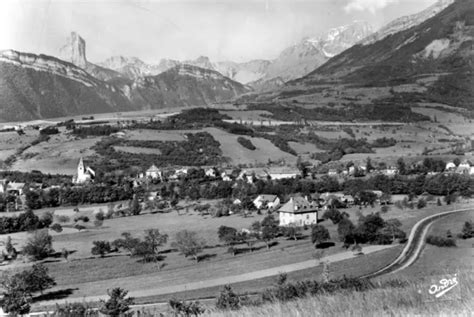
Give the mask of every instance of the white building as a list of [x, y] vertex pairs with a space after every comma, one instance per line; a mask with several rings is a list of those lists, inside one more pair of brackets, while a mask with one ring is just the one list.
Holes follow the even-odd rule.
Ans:
[[72, 183], [80, 184], [88, 182], [92, 180], [95, 176], [95, 171], [93, 170], [89, 167], [84, 165], [82, 157], [81, 156], [77, 169], [77, 175], [74, 176], [72, 181], [74, 182]]
[[267, 208], [270, 209], [274, 209], [279, 206], [280, 202], [280, 200], [278, 196], [274, 195], [259, 195], [253, 202], [253, 203], [257, 209]]
[[153, 164], [150, 168], [146, 170], [145, 175], [147, 178], [156, 179], [160, 179], [162, 182], [163, 180], [162, 174], [161, 170], [156, 167], [157, 166]]
[[445, 169], [446, 171], [450, 171], [456, 169], [456, 165], [451, 161], [447, 163]]
[[309, 202], [307, 199], [300, 197], [293, 197], [278, 210], [279, 214], [279, 226], [287, 226], [293, 224], [299, 226], [317, 224], [318, 217], [318, 213], [317, 204]]
[[217, 173], [216, 169], [214, 168], [210, 168], [205, 170], [205, 175], [209, 177], [213, 177], [212, 178], [216, 177]]

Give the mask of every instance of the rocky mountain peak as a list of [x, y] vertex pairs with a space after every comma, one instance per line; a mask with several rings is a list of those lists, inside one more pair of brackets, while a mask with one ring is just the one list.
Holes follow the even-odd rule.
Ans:
[[84, 69], [87, 65], [86, 50], [86, 42], [78, 33], [73, 31], [67, 39], [65, 44], [59, 51], [61, 59], [68, 61]]

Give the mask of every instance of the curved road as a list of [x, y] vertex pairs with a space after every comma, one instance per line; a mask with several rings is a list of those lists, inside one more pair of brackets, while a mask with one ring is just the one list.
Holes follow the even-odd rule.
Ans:
[[386, 274], [397, 272], [406, 268], [415, 262], [420, 255], [429, 229], [432, 223], [436, 220], [445, 216], [460, 212], [473, 211], [473, 208], [466, 208], [464, 209], [459, 209], [440, 213], [429, 216], [422, 219], [415, 224], [411, 231], [406, 245], [399, 256], [395, 261], [383, 268], [375, 272], [360, 277], [363, 278], [370, 278]]
[[[173, 286], [135, 291], [131, 291], [129, 295], [135, 297], [143, 297], [155, 295], [168, 294], [183, 291], [194, 290], [257, 279], [277, 275], [284, 272], [291, 272], [313, 267], [320, 262], [316, 260], [310, 260], [302, 262], [266, 269], [233, 276], [229, 276], [225, 277]], [[459, 212], [472, 211], [474, 208], [464, 208], [435, 214], [424, 218], [417, 222], [411, 230], [408, 240], [406, 245], [397, 259], [385, 267], [379, 270], [360, 277], [365, 278], [370, 278], [386, 274], [398, 272], [414, 263], [420, 255], [425, 239], [427, 233], [431, 224], [436, 220], [442, 217]], [[78, 298], [70, 298], [63, 300], [46, 301], [41, 303], [49, 305], [60, 304], [76, 300], [85, 301], [97, 301], [106, 297], [107, 296], [94, 296]], [[353, 252], [343, 252], [325, 257], [324, 260], [330, 262], [336, 262], [348, 259], [354, 257]], [[395, 246], [393, 245], [387, 245], [383, 246], [369, 246], [364, 248], [364, 254], [375, 252], [387, 248]], [[148, 304], [145, 306], [158, 305], [163, 305], [163, 303]], [[145, 305], [136, 305], [141, 307]]]

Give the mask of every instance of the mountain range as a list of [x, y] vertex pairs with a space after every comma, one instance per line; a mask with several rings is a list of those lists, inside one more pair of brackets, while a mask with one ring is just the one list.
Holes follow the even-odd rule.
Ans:
[[[0, 52], [0, 121], [25, 120], [81, 114], [158, 108], [173, 106], [200, 106], [229, 100], [252, 91], [278, 90], [282, 86], [291, 87], [297, 85], [310, 86], [318, 83], [343, 82], [370, 85], [393, 84], [411, 80], [419, 73], [439, 73], [439, 81], [446, 80], [450, 73], [461, 76], [465, 80], [454, 80], [458, 85], [456, 89], [473, 91], [467, 85], [473, 82], [469, 72], [472, 67], [472, 0], [441, 0], [433, 6], [417, 14], [395, 20], [375, 33], [367, 22], [359, 21], [330, 30], [324, 34], [303, 40], [285, 50], [274, 60], [255, 60], [243, 63], [229, 61], [215, 62], [204, 56], [185, 61], [163, 59], [156, 65], [148, 64], [135, 57], [114, 56], [97, 65], [87, 60], [85, 40], [73, 31], [58, 54], [61, 59], [50, 56], [18, 52], [11, 50]], [[448, 91], [454, 99], [461, 94]], [[440, 91], [434, 91], [432, 95], [439, 95]]]

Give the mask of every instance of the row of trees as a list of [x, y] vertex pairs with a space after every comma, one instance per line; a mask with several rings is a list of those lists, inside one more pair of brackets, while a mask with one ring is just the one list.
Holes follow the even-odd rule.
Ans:
[[[159, 229], [146, 229], [143, 238], [135, 237], [127, 232], [122, 233], [121, 238], [115, 240], [111, 242], [105, 241], [94, 241], [91, 253], [103, 257], [105, 254], [116, 251], [124, 251], [129, 253], [131, 257], [139, 257], [144, 262], [157, 262], [163, 260], [162, 250], [159, 249], [168, 242], [168, 235], [160, 233]], [[183, 230], [176, 233], [174, 240], [171, 246], [177, 249], [180, 253], [186, 257], [192, 257], [197, 263], [199, 260], [199, 255], [206, 246], [206, 241], [200, 237], [195, 231]]]

